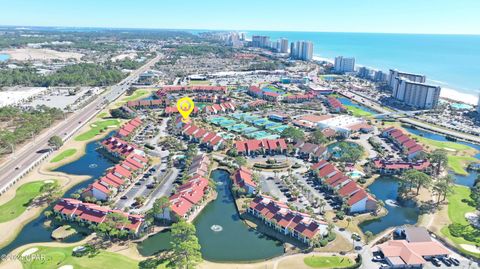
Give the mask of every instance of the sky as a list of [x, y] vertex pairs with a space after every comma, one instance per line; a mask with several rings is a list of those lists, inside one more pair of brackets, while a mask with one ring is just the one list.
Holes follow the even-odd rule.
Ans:
[[202, 29], [215, 30], [260, 30], [283, 31], [340, 32], [419, 33], [444, 34], [480, 34], [480, 1], [476, 0], [330, 0], [204, 0], [30, 0], [0, 0], [0, 25], [35, 26], [107, 27], [122, 28]]

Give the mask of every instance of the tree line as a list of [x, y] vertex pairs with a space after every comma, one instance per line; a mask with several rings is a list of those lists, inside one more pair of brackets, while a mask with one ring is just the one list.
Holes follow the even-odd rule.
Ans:
[[16, 145], [22, 143], [40, 133], [44, 128], [48, 127], [56, 120], [63, 118], [63, 112], [57, 108], [52, 108], [45, 106], [39, 106], [34, 109], [22, 109], [12, 106], [0, 107], [0, 120], [1, 124], [0, 133], [0, 153], [13, 152]]
[[61, 68], [56, 72], [52, 74], [44, 76], [37, 73], [37, 70], [28, 66], [18, 69], [12, 69], [0, 70], [0, 86], [14, 86], [18, 85], [39, 87], [60, 86], [105, 86], [115, 84], [126, 76], [112, 65], [102, 65], [90, 63], [78, 63], [80, 64], [69, 65]]

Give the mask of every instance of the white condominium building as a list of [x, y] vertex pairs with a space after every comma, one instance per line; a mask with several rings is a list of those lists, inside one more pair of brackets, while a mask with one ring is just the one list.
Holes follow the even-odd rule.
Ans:
[[337, 56], [339, 57], [335, 57], [335, 59], [334, 68], [335, 72], [340, 73], [354, 72], [355, 70], [355, 58], [351, 57], [352, 58], [348, 58], [341, 56]]
[[395, 91], [397, 82], [396, 78], [401, 78], [406, 79], [413, 82], [421, 83], [425, 83], [426, 81], [426, 76], [417, 74], [402, 72], [399, 71], [394, 69], [390, 69], [389, 74], [389, 79], [388, 83], [391, 88]]
[[253, 36], [252, 39], [252, 45], [253, 47], [266, 48], [270, 46], [270, 37], [266, 36]]
[[283, 53], [288, 53], [289, 47], [289, 43], [288, 39], [285, 38], [281, 38], [280, 41], [280, 52]]
[[301, 60], [308, 61], [312, 60], [313, 56], [313, 43], [309, 41], [298, 41], [294, 44], [293, 42], [291, 45], [291, 50], [290, 55], [292, 59], [297, 59]]
[[406, 79], [400, 78], [396, 78], [396, 87], [393, 92], [392, 96], [396, 99], [403, 102], [406, 105], [420, 109], [433, 109], [437, 107], [441, 91], [441, 87], [422, 83], [414, 82]]

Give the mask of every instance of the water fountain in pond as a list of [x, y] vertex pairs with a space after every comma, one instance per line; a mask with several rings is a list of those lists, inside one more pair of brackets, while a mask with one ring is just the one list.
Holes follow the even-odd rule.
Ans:
[[96, 168], [99, 166], [97, 164], [93, 163], [88, 166], [88, 167], [92, 169]]
[[223, 227], [219, 225], [213, 225], [209, 228], [213, 231], [216, 232], [221, 232], [223, 229]]

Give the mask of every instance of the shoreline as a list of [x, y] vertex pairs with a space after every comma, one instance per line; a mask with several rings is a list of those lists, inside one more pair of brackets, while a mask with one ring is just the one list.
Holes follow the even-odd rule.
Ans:
[[[430, 79], [426, 81], [429, 83], [440, 86], [442, 88], [440, 96], [441, 99], [447, 99], [447, 101], [451, 101], [451, 100], [471, 105], [477, 105], [479, 98], [478, 93], [479, 95], [480, 91], [476, 94], [470, 93], [457, 89], [455, 89], [445, 83]], [[327, 58], [313, 55], [313, 60], [320, 61], [328, 62], [329, 63], [334, 64], [334, 59]], [[364, 66], [369, 68], [376, 69], [376, 68], [358, 64], [355, 65], [362, 67]]]

